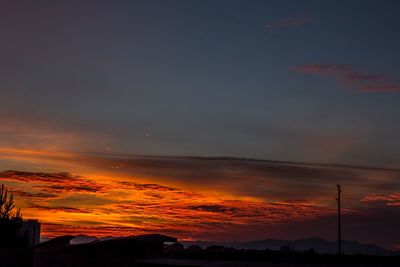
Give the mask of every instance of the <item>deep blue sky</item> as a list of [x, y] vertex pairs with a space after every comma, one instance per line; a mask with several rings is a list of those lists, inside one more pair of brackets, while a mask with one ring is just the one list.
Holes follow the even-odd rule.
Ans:
[[0, 144], [5, 147], [70, 151], [164, 155], [232, 156], [268, 159], [373, 165], [396, 167], [400, 158], [400, 114], [399, 110], [400, 98], [400, 1], [217, 1], [158, 1], [1, 1], [0, 16], [0, 100]]

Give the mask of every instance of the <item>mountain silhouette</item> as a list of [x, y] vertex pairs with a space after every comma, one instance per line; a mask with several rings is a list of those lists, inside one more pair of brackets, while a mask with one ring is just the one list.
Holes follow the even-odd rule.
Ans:
[[[246, 249], [263, 250], [267, 249], [272, 250], [279, 250], [284, 247], [294, 251], [307, 251], [311, 249], [318, 253], [325, 254], [337, 254], [337, 242], [325, 240], [321, 238], [304, 238], [306, 239], [289, 240], [269, 239], [246, 242], [229, 242], [207, 241], [184, 241], [180, 242], [186, 247], [197, 245], [203, 248], [206, 248], [210, 246], [219, 246], [230, 247], [238, 249]], [[393, 255], [395, 252], [381, 247], [374, 244], [364, 244], [357, 241], [342, 240], [342, 249], [344, 254], [351, 255], [357, 254], [370, 255], [380, 255], [384, 256]], [[79, 235], [72, 239], [70, 244], [79, 244], [95, 242], [116, 238], [117, 237], [106, 237], [98, 238], [93, 236]]]
[[[337, 254], [337, 241], [329, 241], [319, 238], [305, 238], [307, 239], [289, 240], [268, 239], [246, 242], [218, 242], [196, 241], [181, 242], [186, 246], [197, 245], [204, 248], [215, 245], [217, 246], [232, 247], [238, 249], [250, 249], [263, 250], [267, 249], [272, 250], [279, 250], [284, 247], [294, 251], [304, 251], [312, 249], [317, 253], [326, 254]], [[344, 254], [385, 255], [393, 255], [394, 252], [383, 248], [374, 244], [364, 244], [356, 241], [342, 240], [342, 249]]]

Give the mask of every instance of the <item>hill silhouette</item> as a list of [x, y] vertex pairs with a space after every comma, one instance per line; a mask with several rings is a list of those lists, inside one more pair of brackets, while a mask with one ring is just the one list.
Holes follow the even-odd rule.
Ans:
[[[293, 240], [267, 239], [247, 242], [229, 242], [207, 241], [184, 241], [180, 242], [186, 247], [193, 246], [198, 246], [205, 248], [212, 246], [221, 246], [229, 248], [256, 250], [279, 250], [283, 247], [287, 247], [291, 250], [296, 251], [307, 251], [311, 249], [320, 254], [337, 254], [337, 241], [330, 241], [320, 238], [315, 237], [313, 238], [308, 238]], [[362, 254], [367, 255], [378, 255], [385, 256], [397, 253], [374, 244], [364, 244], [357, 241], [343, 240], [342, 243], [344, 253], [348, 255]], [[116, 238], [116, 237], [97, 238], [92, 236], [84, 235], [79, 235], [70, 242], [74, 244], [81, 244]]]
[[[269, 239], [246, 242], [218, 242], [196, 241], [191, 241], [181, 242], [186, 246], [197, 245], [205, 248], [209, 246], [219, 246], [230, 247], [238, 249], [250, 249], [263, 250], [267, 249], [272, 250], [279, 250], [283, 247], [287, 247], [291, 250], [296, 251], [304, 251], [312, 249], [317, 253], [326, 254], [337, 254], [337, 241], [330, 241], [319, 238], [304, 238], [306, 239], [289, 240]], [[356, 241], [342, 240], [342, 248], [344, 253], [350, 255], [356, 254], [375, 255], [393, 255], [394, 252], [374, 244], [364, 244]]]

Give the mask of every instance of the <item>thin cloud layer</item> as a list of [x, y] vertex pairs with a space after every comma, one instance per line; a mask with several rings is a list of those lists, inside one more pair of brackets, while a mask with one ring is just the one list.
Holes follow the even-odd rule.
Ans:
[[400, 206], [400, 192], [395, 192], [397, 193], [392, 193], [387, 195], [375, 194], [369, 195], [363, 198], [362, 201], [372, 203], [384, 203], [385, 205], [392, 206]]
[[[385, 224], [398, 220], [392, 216], [399, 207], [396, 199], [400, 186], [398, 179], [400, 170], [370, 167], [254, 160], [239, 158], [162, 157], [158, 156], [134, 156], [66, 153], [43, 151], [3, 150], [2, 159], [35, 164], [36, 168], [54, 168], [61, 172], [46, 172], [6, 171], [0, 174], [0, 183], [5, 183], [15, 194], [26, 218], [39, 218], [43, 223], [43, 232], [47, 237], [63, 234], [90, 234], [98, 236], [136, 234], [154, 232], [169, 234], [185, 239], [207, 239], [214, 237], [222, 240], [231, 239], [241, 240], [259, 238], [261, 234], [268, 237], [280, 232], [282, 238], [291, 232], [289, 225], [298, 225], [304, 228], [302, 233], [303, 237], [314, 235], [335, 238], [324, 232], [326, 220], [335, 221], [336, 205], [335, 196], [337, 182], [344, 188], [343, 199], [344, 214], [358, 224], [363, 221], [356, 216], [385, 218]], [[384, 245], [395, 246], [397, 242], [384, 235], [382, 238], [376, 237], [373, 241]], [[366, 222], [369, 228], [382, 227], [381, 221], [372, 220]], [[367, 242], [372, 240], [355, 232], [348, 235]], [[384, 214], [375, 214], [382, 211], [382, 204], [388, 211]], [[62, 172], [68, 169], [77, 174]]]
[[346, 86], [354, 87], [362, 91], [369, 92], [395, 92], [400, 91], [400, 84], [396, 84], [387, 76], [375, 73], [370, 73], [363, 71], [358, 70], [352, 66], [344, 64], [310, 64], [308, 65], [298, 66], [294, 68], [294, 71], [305, 74], [309, 74], [314, 75], [330, 77], [334, 78], [337, 82]]
[[279, 29], [290, 28], [296, 28], [304, 26], [313, 23], [315, 20], [310, 16], [304, 15], [302, 16], [290, 16], [275, 20], [267, 21], [269, 22], [265, 23], [264, 27], [269, 30]]
[[400, 84], [392, 84], [388, 83], [390, 84], [372, 85], [367, 85], [363, 87], [362, 88], [363, 91], [372, 92], [380, 92], [384, 91], [385, 92], [399, 92], [400, 90]]
[[[328, 205], [334, 205], [330, 196], [335, 189], [335, 185], [339, 183], [353, 193], [347, 197], [358, 200], [366, 195], [376, 193], [391, 193], [393, 189], [399, 187], [398, 178], [400, 171], [396, 169], [375, 168], [367, 167], [314, 164], [233, 158], [162, 157], [140, 156], [114, 156], [81, 154], [37, 151], [13, 150], [2, 153], [3, 158], [10, 160], [36, 164], [36, 168], [52, 166], [58, 169], [84, 174], [91, 179], [68, 175], [67, 179], [61, 178], [66, 176], [62, 174], [57, 174], [53, 185], [47, 183], [50, 179], [38, 175], [37, 179], [44, 182], [39, 186], [47, 186], [47, 192], [54, 193], [58, 186], [65, 186], [66, 190], [84, 193], [104, 193], [107, 189], [107, 184], [98, 184], [102, 178], [118, 181], [120, 187], [137, 189], [152, 188], [162, 191], [170, 191], [177, 187], [194, 192], [202, 192], [222, 194], [240, 198], [244, 197], [269, 201], [289, 201], [295, 199], [307, 199]], [[98, 180], [97, 184], [90, 183], [94, 179]], [[13, 177], [6, 173], [5, 177]], [[23, 177], [13, 179], [28, 179]], [[356, 207], [358, 202], [353, 202]], [[76, 181], [71, 183], [66, 181]]]
[[[219, 197], [211, 197], [207, 195], [155, 184], [143, 184], [131, 182], [110, 182], [106, 185], [91, 179], [92, 190], [77, 191], [83, 182], [88, 182], [89, 178], [78, 177], [63, 173], [35, 173], [12, 171], [0, 173], [0, 181], [6, 183], [14, 182], [14, 188], [27, 188], [23, 190], [11, 188], [18, 196], [18, 203], [28, 215], [33, 217], [37, 214], [41, 214], [40, 218], [44, 223], [44, 235], [51, 236], [68, 233], [81, 234], [88, 232], [98, 236], [109, 235], [121, 235], [120, 227], [131, 229], [123, 235], [128, 235], [133, 233], [174, 231], [183, 238], [204, 237], [204, 233], [237, 231], [240, 226], [254, 227], [277, 223], [292, 222], [296, 221], [301, 222], [334, 214], [335, 210], [331, 208], [295, 201], [287, 202], [269, 202], [245, 200], [235, 200], [225, 199], [223, 195]], [[56, 190], [52, 196], [48, 195], [49, 184], [54, 183], [58, 185], [62, 179], [68, 185], [63, 192]], [[86, 193], [93, 193], [100, 194], [96, 199]], [[98, 231], [99, 224], [108, 231]], [[32, 188], [39, 191], [35, 193], [29, 192]], [[54, 223], [60, 226], [53, 229]], [[97, 190], [100, 188], [108, 190]], [[69, 229], [66, 233], [64, 229]], [[86, 226], [81, 228], [82, 224]]]
[[107, 189], [107, 185], [101, 185], [92, 181], [83, 178], [78, 176], [73, 176], [67, 173], [36, 173], [16, 171], [6, 171], [1, 173], [1, 179], [6, 180], [28, 183], [32, 184], [34, 188], [41, 190], [42, 192], [37, 194], [26, 192], [20, 192], [20, 194], [28, 194], [24, 196], [33, 197], [48, 196], [50, 197], [65, 194], [70, 192], [81, 193], [104, 193]]

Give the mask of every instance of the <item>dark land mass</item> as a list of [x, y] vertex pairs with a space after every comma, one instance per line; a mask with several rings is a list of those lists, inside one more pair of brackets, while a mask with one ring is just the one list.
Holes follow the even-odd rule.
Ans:
[[[317, 253], [324, 254], [336, 254], [338, 249], [336, 241], [329, 241], [319, 238], [306, 238], [308, 239], [288, 240], [269, 239], [246, 242], [215, 242], [199, 241], [181, 242], [187, 247], [195, 245], [205, 248], [211, 246], [218, 246], [231, 247], [237, 249], [266, 250], [264, 249], [273, 250], [282, 250], [299, 251], [297, 252], [312, 250]], [[345, 255], [355, 255], [360, 254], [367, 255], [386, 256], [395, 255], [396, 252], [383, 248], [374, 244], [365, 244], [355, 241], [342, 240], [342, 250]]]
[[[337, 254], [337, 241], [330, 241], [319, 238], [306, 238], [304, 239], [290, 240], [268, 239], [245, 242], [229, 242], [207, 241], [185, 241], [179, 242], [186, 248], [197, 246], [203, 249], [214, 246], [215, 247], [221, 247], [248, 250], [268, 250], [281, 251], [304, 252], [311, 250], [319, 254]], [[383, 256], [390, 256], [399, 254], [400, 252], [398, 252], [386, 249], [374, 244], [364, 244], [356, 241], [342, 240], [342, 250], [344, 255], [360, 255]], [[71, 240], [71, 244], [77, 244], [91, 242], [97, 240], [104, 240], [111, 239], [114, 237], [101, 238], [99, 239], [92, 236], [80, 235]]]
[[[311, 266], [315, 267], [336, 266], [356, 266], [361, 267], [372, 266], [400, 266], [400, 255], [373, 245], [364, 245], [357, 242], [346, 241], [345, 244], [351, 244], [360, 250], [364, 248], [381, 250], [380, 254], [368, 255], [355, 254], [351, 255], [340, 255], [321, 253], [308, 247], [319, 245], [320, 249], [332, 250], [331, 245], [336, 243], [316, 238], [292, 241], [278, 240], [266, 240], [243, 243], [222, 243], [226, 245], [235, 245], [240, 248], [229, 247], [205, 242], [196, 244], [192, 242], [179, 243], [176, 238], [156, 234], [113, 238], [98, 238], [87, 236], [61, 236], [30, 247], [10, 246], [0, 246], [0, 266], [5, 267], [77, 267], [98, 266], [129, 267], [171, 267], [175, 266], [212, 267], [222, 266], [255, 267], [261, 266], [272, 267]], [[266, 249], [265, 246], [278, 249]]]

